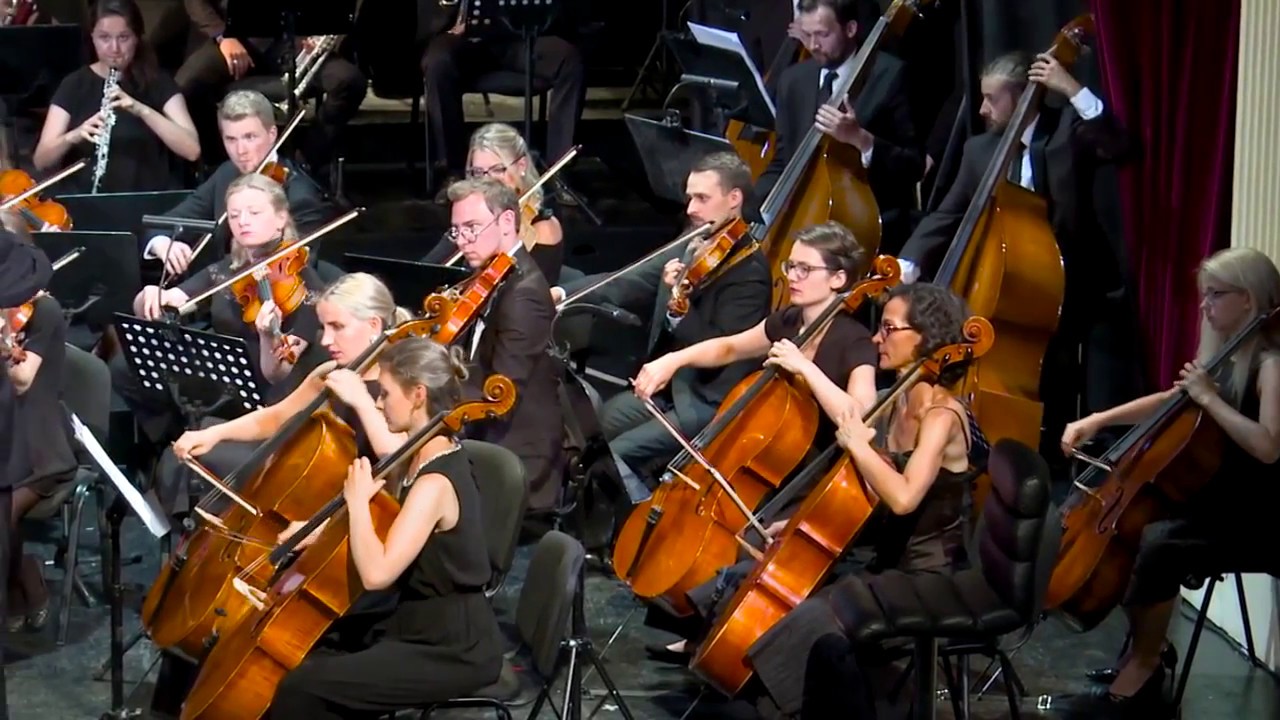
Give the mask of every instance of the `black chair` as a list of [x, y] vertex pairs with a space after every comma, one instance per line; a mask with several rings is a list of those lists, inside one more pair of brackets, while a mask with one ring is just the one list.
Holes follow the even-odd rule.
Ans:
[[[79, 550], [84, 506], [90, 494], [94, 494], [100, 514], [98, 525], [101, 535], [106, 522], [102, 514], [104, 492], [99, 470], [95, 465], [82, 464], [71, 479], [59, 486], [54, 493], [38, 502], [25, 517], [23, 521], [46, 521], [56, 517], [61, 519], [61, 530], [53, 564], [63, 571], [60, 604], [56, 621], [56, 641], [59, 646], [65, 645], [68, 631], [70, 606], [74, 591], [88, 607], [93, 607], [96, 601], [79, 576]], [[70, 413], [74, 413], [105, 448], [107, 442], [110, 410], [111, 380], [107, 364], [92, 354], [68, 344], [62, 383], [63, 404]], [[101, 543], [100, 552], [107, 553], [107, 544]], [[104, 567], [106, 558], [99, 558]], [[14, 552], [21, 552], [21, 548], [14, 548]]]
[[[877, 575], [854, 578], [832, 605], [843, 626], [851, 630], [850, 640], [856, 644], [875, 644], [902, 639], [946, 641], [948, 650], [940, 654], [964, 657], [976, 652], [993, 655], [1008, 679], [1013, 671], [997, 644], [1001, 637], [1023, 630], [1037, 621], [1058, 546], [1057, 523], [1050, 521], [1049, 472], [1043, 458], [1023, 444], [1005, 439], [994, 445], [988, 465], [992, 486], [977, 536], [975, 566], [952, 574], [909, 574], [892, 570]], [[1019, 717], [1017, 692], [1012, 681], [1005, 684], [1012, 719]], [[967, 717], [967, 709], [958, 698], [955, 683], [949, 682], [956, 717]], [[920, 692], [934, 693], [928, 683], [921, 683]]]
[[[1183, 663], [1174, 694], [1173, 707], [1179, 709], [1188, 682], [1191, 669], [1210, 606], [1214, 590], [1220, 581], [1225, 579], [1224, 574], [1216, 574], [1209, 577]], [[1245, 647], [1251, 665], [1260, 668], [1266, 668], [1265, 663], [1259, 658], [1254, 645], [1248, 607], [1241, 573], [1234, 573], [1235, 581], [1243, 627]]]
[[527, 504], [527, 487], [524, 464], [513, 452], [495, 444], [472, 440], [464, 440], [463, 444], [471, 459], [473, 471], [483, 502], [482, 512], [489, 557], [493, 574], [485, 589], [487, 597], [493, 597], [503, 585], [507, 573], [512, 565]]
[[[566, 534], [550, 530], [535, 546], [518, 602], [516, 613], [516, 623], [521, 642], [521, 653], [540, 682], [539, 702], [549, 699], [552, 685], [556, 682], [562, 645], [568, 638], [573, 608], [579, 588], [580, 576], [585, 558], [585, 553], [580, 543]], [[506, 662], [498, 682], [470, 696], [432, 704], [422, 710], [420, 718], [425, 718], [440, 710], [470, 708], [492, 709], [498, 718], [511, 720], [510, 704], [521, 692], [520, 678]]]

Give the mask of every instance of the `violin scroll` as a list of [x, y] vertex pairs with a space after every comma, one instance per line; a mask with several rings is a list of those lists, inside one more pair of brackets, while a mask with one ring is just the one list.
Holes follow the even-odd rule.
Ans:
[[922, 8], [933, 4], [934, 0], [895, 0], [884, 14], [885, 20], [895, 34], [901, 35], [906, 27], [915, 16], [919, 15]]
[[517, 396], [514, 384], [509, 378], [501, 375], [491, 375], [485, 381], [483, 388], [485, 400], [464, 402], [457, 406], [443, 421], [446, 426], [456, 432], [466, 423], [478, 419], [491, 419], [507, 415], [513, 409]]

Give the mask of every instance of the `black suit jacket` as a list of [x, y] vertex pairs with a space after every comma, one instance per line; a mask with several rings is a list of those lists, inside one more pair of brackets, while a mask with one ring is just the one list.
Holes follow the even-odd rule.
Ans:
[[[1042, 109], [1031, 142], [1032, 174], [1035, 191], [1047, 199], [1050, 224], [1062, 253], [1068, 277], [1068, 296], [1081, 292], [1090, 295], [1115, 289], [1123, 282], [1117, 261], [1099, 224], [1093, 200], [1095, 173], [1100, 164], [1122, 160], [1130, 152], [1130, 140], [1107, 107], [1100, 116], [1084, 122], [1071, 107]], [[952, 240], [1001, 139], [1001, 134], [988, 132], [970, 138], [965, 144], [957, 177], [936, 210], [923, 218], [900, 255], [918, 265], [927, 278], [935, 272]]]
[[[284, 186], [293, 219], [300, 236], [304, 237], [336, 216], [336, 210], [326, 199], [320, 187], [294, 164], [282, 158], [279, 163], [289, 170]], [[216, 221], [226, 210], [225, 198], [227, 189], [241, 174], [232, 162], [224, 161], [207, 180], [195, 189], [192, 194], [165, 214], [171, 217]], [[225, 253], [229, 247], [230, 231], [225, 221], [216, 231], [212, 248], [219, 254]], [[140, 252], [144, 251], [151, 239], [160, 235], [169, 235], [169, 230], [156, 230], [145, 236], [141, 241]], [[311, 255], [315, 256], [317, 248], [313, 246]]]
[[[915, 186], [923, 174], [924, 162], [914, 126], [906, 89], [905, 65], [898, 59], [882, 51], [876, 55], [864, 86], [851, 105], [861, 125], [876, 137], [868, 179], [879, 206], [882, 222], [882, 245], [889, 253], [899, 248], [909, 232], [910, 212], [915, 205]], [[775, 102], [777, 113], [777, 151], [757, 184], [756, 198], [762, 202], [778, 179], [798, 144], [813, 125], [818, 106], [820, 65], [811, 58], [787, 68], [778, 80]]]
[[[40, 290], [47, 286], [52, 273], [50, 262], [43, 252], [31, 245], [21, 242], [12, 234], [0, 227], [0, 308], [16, 306], [28, 301]], [[17, 407], [15, 391], [6, 372], [0, 372], [0, 439], [0, 488], [8, 488], [25, 476], [27, 466], [26, 443], [12, 441], [17, 421]]]
[[512, 275], [496, 290], [483, 318], [484, 325], [472, 358], [473, 371], [468, 382], [474, 396], [479, 396], [485, 379], [492, 374], [506, 375], [515, 385], [518, 396], [513, 411], [504, 418], [475, 423], [466, 431], [469, 437], [499, 444], [515, 453], [525, 464], [530, 491], [530, 508], [547, 509], [555, 504], [559, 487], [558, 476], [563, 429], [558, 391], [559, 376], [556, 361], [548, 352], [555, 312], [548, 285], [530, 254], [522, 246], [514, 255], [516, 266]]
[[[601, 300], [641, 314], [652, 314], [647, 354], [650, 358], [713, 338], [735, 334], [756, 325], [769, 313], [771, 295], [771, 277], [762, 253], [756, 252], [692, 295], [689, 311], [672, 331], [666, 313], [671, 290], [662, 280], [662, 269], [671, 258], [685, 257], [686, 245], [668, 251], [593, 292], [586, 300], [593, 302]], [[686, 426], [700, 426], [709, 421], [729, 391], [744, 377], [759, 366], [758, 361], [747, 360], [716, 369], [683, 368], [672, 379], [670, 388], [676, 413]], [[568, 296], [603, 278], [603, 274], [583, 278], [563, 286]]]

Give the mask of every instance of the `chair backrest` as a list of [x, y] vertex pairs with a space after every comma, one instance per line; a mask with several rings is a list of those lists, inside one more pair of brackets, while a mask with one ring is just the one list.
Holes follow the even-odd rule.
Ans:
[[982, 511], [981, 526], [978, 537], [978, 561], [985, 580], [1002, 602], [1028, 622], [1038, 616], [1044, 589], [1056, 555], [1057, 542], [1053, 540], [1052, 552], [1046, 551], [1051, 520], [1049, 515], [1050, 505], [1049, 472], [1046, 464], [1039, 454], [1017, 441], [1003, 438], [993, 446], [988, 466], [992, 487]]
[[63, 405], [80, 419], [100, 443], [106, 444], [110, 423], [111, 385], [110, 370], [105, 362], [96, 356], [73, 346], [67, 345], [61, 385]]
[[535, 546], [519, 598], [516, 611], [516, 626], [521, 640], [531, 653], [535, 670], [544, 678], [550, 677], [562, 642], [568, 634], [585, 561], [585, 551], [578, 541], [565, 533], [553, 530], [545, 534]]
[[495, 444], [473, 440], [464, 440], [463, 444], [471, 460], [473, 473], [482, 499], [482, 514], [492, 575], [485, 592], [491, 597], [501, 585], [513, 562], [521, 527], [521, 522], [527, 506], [527, 486], [523, 462], [511, 451]]

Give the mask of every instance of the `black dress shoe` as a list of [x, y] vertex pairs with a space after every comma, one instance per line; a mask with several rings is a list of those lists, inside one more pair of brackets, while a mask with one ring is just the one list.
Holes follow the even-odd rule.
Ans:
[[665, 645], [653, 643], [645, 645], [645, 650], [650, 659], [659, 662], [675, 665], [684, 666], [688, 666], [692, 654], [688, 652], [672, 650]]
[[[1109, 685], [1116, 679], [1119, 671], [1117, 667], [1106, 667], [1104, 668], [1097, 668], [1087, 671], [1085, 675], [1090, 682]], [[1172, 674], [1177, 665], [1178, 657], [1176, 648], [1171, 645], [1165, 645], [1161, 652], [1161, 665]]]

